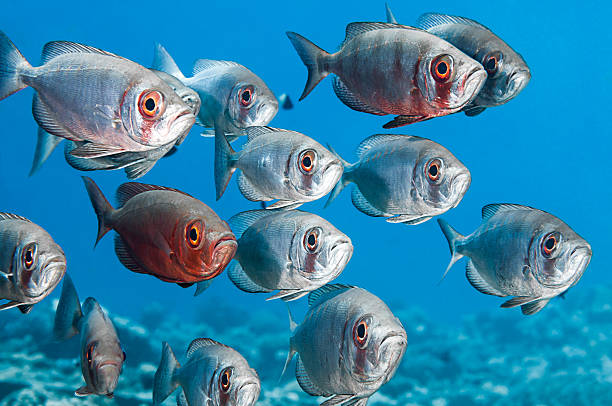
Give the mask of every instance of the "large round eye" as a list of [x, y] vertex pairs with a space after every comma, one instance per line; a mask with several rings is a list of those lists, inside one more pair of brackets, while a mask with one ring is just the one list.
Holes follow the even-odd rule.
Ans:
[[247, 86], [240, 90], [239, 96], [240, 104], [245, 107], [248, 107], [254, 100], [254, 88], [251, 86]]
[[447, 82], [451, 78], [453, 66], [453, 62], [452, 58], [448, 55], [440, 55], [433, 60], [431, 66], [431, 73], [435, 80], [442, 83]]
[[440, 159], [432, 159], [427, 163], [426, 168], [426, 175], [430, 182], [435, 183], [441, 179], [442, 163]]
[[153, 90], [149, 90], [141, 93], [139, 101], [139, 110], [142, 116], [146, 119], [154, 119], [161, 115], [163, 108], [163, 98], [162, 94], [158, 91]]
[[219, 386], [222, 392], [224, 393], [228, 393], [231, 387], [231, 380], [232, 370], [229, 368], [225, 368], [221, 373], [221, 375], [219, 381]]
[[123, 361], [125, 362], [127, 357], [125, 351], [122, 352], [123, 356]]
[[483, 66], [487, 72], [489, 76], [493, 76], [499, 69], [501, 62], [502, 58], [502, 54], [498, 51], [488, 53], [483, 60]]
[[366, 320], [359, 320], [355, 325], [353, 329], [353, 336], [354, 342], [357, 347], [361, 349], [365, 348], [367, 343], [368, 333], [368, 324]]
[[87, 361], [91, 364], [93, 361], [93, 354], [95, 345], [93, 343], [91, 344], [90, 344], [87, 350], [86, 357]]
[[34, 268], [36, 252], [37, 250], [37, 244], [33, 243], [25, 247], [25, 248], [22, 253], [22, 260], [23, 266], [25, 270], [30, 271]]
[[305, 234], [303, 244], [305, 249], [310, 252], [313, 253], [316, 251], [319, 245], [319, 239], [321, 230], [317, 227], [311, 229]]
[[314, 170], [316, 162], [316, 154], [314, 150], [306, 150], [301, 153], [299, 159], [300, 170], [304, 173], [307, 174], [311, 173]]
[[192, 248], [196, 248], [199, 246], [202, 239], [203, 229], [203, 223], [199, 220], [195, 220], [187, 225], [185, 232], [185, 237], [188, 243]]
[[542, 253], [546, 258], [550, 258], [552, 256], [558, 245], [560, 240], [560, 234], [556, 232], [553, 232], [546, 235], [542, 240], [541, 247]]

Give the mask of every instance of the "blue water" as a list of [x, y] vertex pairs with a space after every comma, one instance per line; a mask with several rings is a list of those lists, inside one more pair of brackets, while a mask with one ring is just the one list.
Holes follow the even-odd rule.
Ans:
[[[507, 104], [472, 118], [457, 114], [396, 129], [393, 133], [419, 135], [443, 144], [472, 171], [472, 184], [460, 205], [443, 216], [460, 231], [468, 234], [480, 224], [480, 209], [485, 204], [497, 202], [520, 203], [543, 209], [563, 219], [592, 245], [594, 256], [581, 281], [558, 306], [574, 312], [573, 292], [611, 283], [610, 253], [612, 222], [609, 210], [612, 194], [608, 185], [611, 140], [609, 96], [612, 92], [612, 77], [609, 26], [610, 6], [585, 2], [503, 2], [477, 1], [432, 4], [397, 0], [389, 4], [399, 22], [411, 25], [422, 12], [433, 11], [466, 16], [485, 24], [522, 55], [531, 69], [532, 80], [519, 96]], [[306, 81], [306, 70], [284, 33], [288, 30], [298, 32], [326, 50], [334, 51], [343, 38], [347, 22], [384, 20], [383, 1], [233, 2], [108, 2], [95, 4], [78, 1], [62, 2], [61, 8], [49, 2], [33, 1], [3, 6], [0, 26], [30, 62], [37, 64], [43, 44], [51, 40], [70, 40], [98, 47], [148, 66], [152, 61], [154, 43], [163, 44], [184, 72], [189, 72], [196, 58], [225, 59], [239, 62], [258, 74], [278, 96], [287, 91], [296, 103]], [[193, 298], [193, 291], [125, 270], [114, 255], [112, 235], [108, 235], [93, 249], [97, 222], [78, 172], [65, 163], [61, 146], [37, 174], [28, 178], [38, 128], [31, 114], [32, 89], [26, 89], [0, 102], [1, 135], [0, 162], [0, 210], [24, 215], [47, 229], [66, 252], [70, 273], [82, 297], [93, 296], [112, 312], [136, 318], [150, 302], [160, 302], [172, 316], [189, 317], [221, 312], [204, 297]], [[454, 324], [464, 316], [487, 311], [522, 323], [519, 310], [498, 309], [501, 299], [481, 294], [468, 285], [461, 262], [437, 285], [451, 255], [435, 220], [416, 226], [393, 225], [361, 213], [352, 206], [348, 189], [328, 209], [323, 209], [324, 200], [303, 205], [303, 210], [318, 213], [352, 238], [355, 249], [352, 259], [338, 281], [364, 287], [388, 302], [420, 308], [425, 315], [443, 325]], [[348, 161], [354, 161], [356, 144], [371, 134], [391, 132], [380, 128], [391, 116], [379, 117], [350, 110], [335, 97], [329, 77], [291, 111], [280, 111], [270, 125], [302, 132], [324, 144], [329, 143]], [[177, 154], [162, 160], [140, 181], [182, 189], [208, 204], [225, 220], [237, 212], [260, 207], [242, 198], [233, 179], [222, 198], [216, 202], [213, 179], [213, 139], [200, 137], [196, 126]], [[264, 302], [264, 296], [240, 292], [222, 274], [204, 296], [222, 298], [233, 306], [285, 312], [283, 304]], [[90, 174], [110, 200], [125, 177], [123, 171], [97, 172]]]

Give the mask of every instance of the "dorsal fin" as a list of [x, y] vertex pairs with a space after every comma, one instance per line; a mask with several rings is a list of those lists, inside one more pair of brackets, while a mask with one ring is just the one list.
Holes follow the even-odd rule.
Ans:
[[417, 30], [416, 28], [399, 24], [388, 23], [380, 22], [354, 22], [347, 25], [346, 29], [346, 33], [344, 43], [352, 39], [357, 36], [367, 32], [379, 30], [384, 29], [400, 29]]
[[231, 217], [228, 221], [229, 225], [238, 240], [246, 230], [254, 223], [260, 219], [268, 216], [274, 214], [274, 212], [269, 210], [263, 209], [258, 210], [252, 210], [239, 213]]
[[244, 66], [232, 61], [215, 60], [205, 59], [199, 59], [194, 63], [193, 74], [194, 76], [199, 73], [210, 69], [224, 67], [240, 67], [244, 68]]
[[200, 349], [204, 347], [211, 346], [216, 346], [216, 345], [225, 347], [230, 348], [214, 340], [209, 338], [199, 338], [192, 341], [188, 347], [186, 356], [189, 358], [193, 355], [193, 353]]
[[326, 300], [339, 294], [349, 289], [355, 288], [355, 286], [348, 285], [344, 284], [327, 284], [310, 293], [308, 297], [308, 303], [309, 307], [312, 307], [321, 301]]
[[375, 146], [383, 145], [391, 141], [402, 139], [409, 141], [422, 140], [423, 138], [415, 136], [406, 135], [386, 134], [377, 134], [369, 137], [365, 139], [358, 145], [356, 153], [359, 158], [360, 158], [372, 148], [377, 147]]
[[27, 222], [31, 222], [32, 221], [22, 216], [10, 213], [0, 212], [0, 221], [5, 220], [9, 220], [13, 219], [27, 221]]
[[89, 53], [105, 55], [123, 59], [121, 57], [109, 52], [97, 48], [73, 42], [65, 41], [51, 41], [44, 45], [41, 58], [41, 64], [44, 64], [56, 57], [61, 55], [73, 53]]
[[175, 192], [191, 197], [189, 194], [173, 188], [134, 182], [128, 182], [128, 183], [121, 184], [117, 190], [116, 195], [119, 207], [121, 207], [129, 200], [135, 196], [142, 193], [149, 191], [160, 190], [171, 191]]
[[245, 130], [247, 137], [248, 141], [249, 141], [262, 135], [278, 132], [292, 132], [292, 131], [276, 128], [265, 126], [255, 126], [251, 127], [247, 127]]
[[482, 208], [482, 219], [486, 220], [490, 218], [494, 215], [499, 212], [505, 211], [522, 210], [538, 210], [527, 206], [517, 204], [499, 203], [494, 204], [488, 204]]
[[464, 17], [456, 16], [434, 13], [425, 13], [420, 16], [417, 21], [416, 26], [419, 28], [427, 31], [432, 28], [437, 26], [444, 25], [455, 24], [471, 26], [477, 27], [491, 32], [491, 30], [485, 26], [473, 20]]

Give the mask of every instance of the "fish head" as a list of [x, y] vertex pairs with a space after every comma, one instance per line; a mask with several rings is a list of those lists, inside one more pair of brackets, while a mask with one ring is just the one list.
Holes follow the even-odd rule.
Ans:
[[350, 238], [324, 219], [313, 214], [300, 212], [297, 232], [294, 233], [291, 243], [290, 259], [300, 276], [311, 283], [319, 286], [329, 282], [334, 279], [342, 272], [352, 256], [353, 246]]
[[176, 259], [188, 273], [204, 280], [211, 279], [219, 275], [233, 258], [237, 249], [237, 241], [228, 224], [222, 220], [209, 208], [200, 203], [201, 207], [193, 208], [177, 220], [172, 231], [174, 250]]
[[89, 381], [94, 389], [95, 393], [110, 396], [114, 393], [119, 377], [122, 372], [123, 363], [126, 357], [118, 342], [114, 340], [99, 340], [90, 342], [83, 348], [82, 361], [88, 374]]
[[245, 360], [234, 365], [220, 365], [215, 372], [213, 378], [210, 382], [211, 388], [209, 388], [210, 398], [217, 401], [214, 404], [230, 406], [253, 406], [259, 397], [260, 391], [260, 380], [255, 370], [249, 367]]
[[378, 387], [388, 381], [394, 374], [406, 350], [407, 342], [407, 335], [400, 321], [384, 305], [384, 310], [370, 313], [358, 312], [347, 322], [344, 333], [343, 357], [346, 369], [354, 380], [365, 387]]
[[121, 102], [121, 120], [130, 137], [139, 144], [152, 147], [160, 147], [183, 137], [188, 133], [195, 122], [195, 116], [192, 110], [170, 86], [152, 72], [148, 72], [152, 77], [145, 76], [126, 91]]
[[417, 85], [427, 102], [436, 109], [443, 109], [458, 110], [471, 101], [478, 93], [484, 84], [487, 77], [486, 71], [480, 64], [453, 46], [440, 39], [436, 38], [426, 53], [421, 59], [418, 66]]
[[186, 86], [177, 78], [172, 75], [165, 72], [153, 69], [149, 69], [153, 72], [171, 87], [174, 92], [184, 101], [195, 116], [198, 116], [201, 106], [201, 101], [200, 97], [197, 92], [190, 88]]
[[455, 207], [460, 203], [471, 183], [471, 175], [469, 170], [448, 150], [435, 142], [423, 139], [422, 146], [415, 168], [412, 181], [414, 186], [413, 191], [416, 201], [429, 209], [433, 208], [438, 211], [443, 212]]
[[343, 165], [337, 157], [321, 145], [313, 140], [302, 143], [294, 148], [290, 154], [288, 164], [288, 179], [294, 191], [300, 195], [305, 197], [309, 200], [315, 200], [329, 193], [337, 183], [342, 175], [343, 171]]
[[265, 126], [274, 118], [278, 111], [279, 106], [278, 101], [273, 93], [261, 79], [247, 69], [243, 67], [240, 72], [239, 79], [233, 86], [228, 99], [226, 114], [233, 125], [238, 128], [244, 128], [252, 126]]
[[582, 276], [590, 261], [592, 254], [591, 245], [581, 237], [562, 221], [553, 216], [549, 216], [553, 218], [545, 221], [534, 230], [529, 249], [529, 261], [531, 265], [532, 272], [538, 283], [547, 288], [563, 291], [577, 283]]
[[14, 281], [16, 288], [29, 298], [40, 300], [49, 294], [59, 283], [63, 277], [66, 271], [66, 259], [63, 251], [60, 246], [55, 243], [45, 231], [37, 228], [37, 229], [22, 236], [13, 254], [13, 266], [15, 277]]

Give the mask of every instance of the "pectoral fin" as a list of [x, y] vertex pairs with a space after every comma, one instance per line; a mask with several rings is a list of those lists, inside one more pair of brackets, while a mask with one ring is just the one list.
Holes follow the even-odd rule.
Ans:
[[79, 397], [83, 397], [85, 396], [92, 395], [93, 393], [92, 389], [86, 386], [84, 386], [79, 388], [75, 391], [75, 395]]
[[399, 127], [430, 119], [430, 117], [424, 116], [405, 115], [401, 115], [396, 117], [391, 121], [383, 125], [383, 128], [388, 129]]

